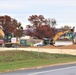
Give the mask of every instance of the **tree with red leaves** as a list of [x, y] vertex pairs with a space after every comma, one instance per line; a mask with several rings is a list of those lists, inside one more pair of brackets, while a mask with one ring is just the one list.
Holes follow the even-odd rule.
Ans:
[[13, 33], [15, 35], [13, 36], [18, 36], [18, 37], [22, 36], [23, 31], [23, 27], [22, 27], [20, 22], [19, 22], [15, 19], [14, 19], [9, 16], [5, 15], [6, 16], [0, 16], [0, 24], [3, 28], [5, 32], [9, 33]]
[[[46, 37], [47, 38], [52, 38], [53, 36], [53, 31], [50, 25], [49, 24], [47, 19], [45, 19], [43, 15], [38, 15], [40, 16], [36, 15], [31, 15], [33, 16], [30, 16], [28, 20], [32, 23], [32, 26], [28, 25], [27, 27], [29, 28], [30, 26], [34, 31], [34, 32], [32, 36], [37, 36], [35, 37], [41, 38], [41, 39]], [[53, 22], [53, 24], [54, 24], [54, 23]], [[30, 35], [30, 34], [29, 33], [29, 35]]]
[[31, 15], [33, 16], [30, 16], [28, 20], [32, 23], [32, 27], [35, 29], [37, 29], [37, 28], [42, 26], [43, 25], [47, 25], [47, 19], [45, 19], [43, 15], [38, 15], [40, 16], [36, 15]]
[[37, 37], [42, 39], [43, 38], [52, 38], [52, 30], [48, 25], [44, 25], [44, 26], [37, 28], [37, 30], [35, 32], [35, 36], [37, 36]]

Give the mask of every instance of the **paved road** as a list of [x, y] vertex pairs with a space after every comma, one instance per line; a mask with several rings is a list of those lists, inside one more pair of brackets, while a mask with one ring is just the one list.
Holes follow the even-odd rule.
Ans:
[[43, 68], [37, 69], [24, 70], [20, 71], [16, 71], [7, 73], [1, 74], [0, 75], [76, 75], [76, 64], [69, 64], [67, 65], [55, 66]]

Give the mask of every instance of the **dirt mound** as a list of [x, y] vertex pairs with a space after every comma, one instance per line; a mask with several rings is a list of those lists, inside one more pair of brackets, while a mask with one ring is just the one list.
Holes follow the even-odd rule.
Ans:
[[76, 49], [76, 45], [68, 45], [70, 46], [65, 46], [59, 48], [66, 49]]
[[[57, 49], [76, 49], [76, 44], [72, 45], [66, 46], [53, 46], [51, 45], [41, 46], [38, 48], [44, 48]], [[37, 48], [39, 47], [35, 47], [33, 48]]]

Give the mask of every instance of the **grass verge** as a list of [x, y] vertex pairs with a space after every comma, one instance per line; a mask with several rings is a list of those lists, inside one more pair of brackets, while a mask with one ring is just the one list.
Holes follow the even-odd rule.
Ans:
[[42, 66], [54, 64], [61, 63], [71, 62], [75, 62], [76, 60], [76, 56], [72, 55], [62, 54], [56, 54], [42, 53], [35, 52], [21, 51], [0, 51], [0, 72], [5, 72], [9, 70], [12, 70], [22, 68], [27, 68], [31, 67]]

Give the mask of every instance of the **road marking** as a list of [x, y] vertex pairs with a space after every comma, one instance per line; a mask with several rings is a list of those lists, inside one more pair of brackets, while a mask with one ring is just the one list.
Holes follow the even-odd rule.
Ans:
[[65, 70], [69, 69], [76, 68], [76, 66], [72, 66], [74, 67], [70, 67], [58, 69], [51, 70], [39, 72], [37, 72], [29, 74], [27, 75], [35, 75], [43, 73], [53, 72], [56, 71]]

